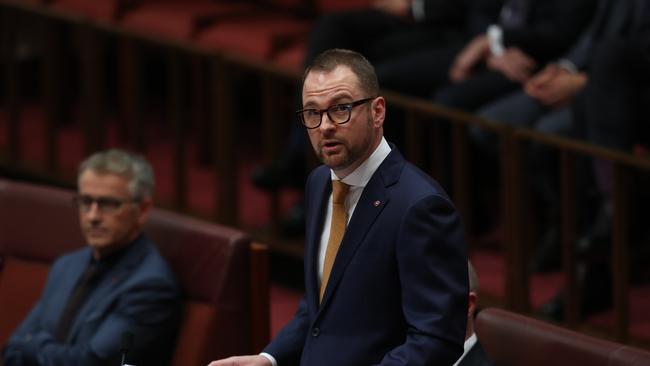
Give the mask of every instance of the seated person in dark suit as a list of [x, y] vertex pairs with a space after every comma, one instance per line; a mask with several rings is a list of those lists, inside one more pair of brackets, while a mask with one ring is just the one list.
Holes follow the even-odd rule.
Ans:
[[474, 268], [468, 260], [469, 297], [468, 306], [468, 313], [466, 337], [463, 354], [453, 366], [494, 366], [494, 364], [488, 357], [477, 338], [476, 334], [474, 331], [474, 320], [477, 307], [478, 296], [480, 288], [478, 277]]
[[[590, 61], [598, 44], [609, 38], [620, 36], [629, 22], [628, 15], [635, 13], [632, 1], [622, 0], [598, 0], [598, 7], [591, 24], [583, 33], [567, 54], [557, 61], [547, 64], [543, 70], [535, 74], [523, 84], [520, 89], [481, 107], [476, 114], [493, 121], [512, 126], [529, 128], [546, 133], [568, 136], [575, 135], [575, 125], [571, 105], [580, 91], [586, 86], [590, 72]], [[558, 270], [560, 266], [559, 224], [560, 210], [559, 188], [556, 175], [558, 163], [554, 152], [543, 144], [530, 143], [527, 166], [540, 208], [540, 227], [542, 232], [533, 262], [533, 271]], [[480, 152], [476, 156], [484, 162], [489, 155], [496, 162], [498, 147], [498, 140], [496, 135], [483, 129], [470, 127], [471, 136]], [[584, 188], [583, 192], [588, 192], [589, 179], [582, 178], [580, 184]]]
[[80, 164], [78, 176], [78, 194], [75, 201], [78, 206], [81, 229], [88, 246], [61, 257], [52, 265], [44, 291], [32, 310], [8, 341], [3, 354], [5, 366], [36, 365], [70, 366], [117, 365], [121, 357], [121, 340], [125, 332], [132, 332], [134, 342], [128, 354], [128, 362], [139, 366], [168, 364], [180, 315], [180, 294], [174, 275], [151, 241], [141, 231], [151, 209], [154, 181], [152, 168], [144, 158], [117, 149], [94, 154]]
[[[627, 0], [628, 10], [623, 33], [603, 40], [596, 46], [591, 60], [588, 82], [572, 105], [578, 136], [592, 143], [609, 148], [630, 151], [636, 146], [647, 145], [650, 140], [647, 119], [650, 102], [650, 4], [643, 0]], [[576, 243], [577, 258], [581, 267], [578, 278], [582, 290], [580, 313], [582, 318], [607, 309], [612, 306], [612, 269], [610, 265], [614, 183], [613, 179], [614, 165], [606, 159], [592, 159], [592, 165], [600, 200], [597, 209], [592, 210], [594, 215], [590, 225]], [[644, 251], [639, 244], [646, 242], [642, 238], [647, 235], [646, 207], [639, 193], [632, 202], [629, 222], [630, 232], [630, 254], [632, 271], [636, 267], [645, 268], [648, 264], [637, 262], [642, 260]], [[554, 320], [562, 320], [564, 313], [563, 295], [559, 295], [541, 309], [542, 315]], [[648, 191], [642, 187], [638, 193]]]
[[533, 75], [534, 71], [548, 62], [560, 56], [575, 42], [591, 20], [596, 6], [596, 0], [575, 0], [570, 2], [555, 0], [504, 0], [498, 20], [489, 26], [485, 32], [474, 37], [456, 57], [448, 73], [451, 84], [436, 91], [434, 97], [435, 102], [472, 111], [496, 98], [516, 89]]

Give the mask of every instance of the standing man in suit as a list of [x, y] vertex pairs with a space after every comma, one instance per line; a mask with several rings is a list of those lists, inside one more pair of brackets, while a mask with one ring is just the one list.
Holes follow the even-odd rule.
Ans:
[[46, 365], [59, 366], [118, 365], [123, 332], [132, 332], [134, 341], [127, 362], [140, 365], [168, 365], [179, 318], [180, 295], [174, 275], [153, 244], [141, 231], [152, 206], [154, 183], [152, 168], [144, 158], [117, 149], [93, 154], [80, 165], [78, 177], [78, 194], [74, 200], [79, 209], [79, 219], [82, 232], [87, 242], [87, 247], [62, 256], [52, 265], [44, 291], [27, 317], [10, 338], [4, 352], [4, 366]]
[[213, 362], [211, 366], [234, 365], [327, 366], [392, 365], [451, 365], [461, 355], [467, 319], [467, 259], [462, 227], [458, 213], [440, 186], [424, 173], [404, 160], [396, 148], [384, 139], [383, 130], [386, 102], [379, 94], [379, 85], [372, 65], [360, 54], [349, 50], [331, 49], [318, 56], [304, 74], [302, 93], [303, 109], [297, 112], [317, 155], [324, 164], [311, 172], [306, 185], [306, 209], [305, 294], [294, 317], [260, 355], [235, 357]]

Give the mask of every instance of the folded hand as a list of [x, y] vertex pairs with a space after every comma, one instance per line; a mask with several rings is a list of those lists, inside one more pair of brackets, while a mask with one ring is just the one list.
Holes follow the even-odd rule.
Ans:
[[488, 59], [488, 67], [503, 74], [509, 79], [516, 82], [523, 82], [528, 79], [536, 66], [536, 61], [518, 48], [514, 47], [508, 47], [504, 53], [498, 56], [490, 56]]

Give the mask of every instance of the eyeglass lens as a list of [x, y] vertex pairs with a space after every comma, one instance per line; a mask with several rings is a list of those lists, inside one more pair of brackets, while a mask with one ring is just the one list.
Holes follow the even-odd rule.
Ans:
[[95, 202], [99, 210], [103, 212], [111, 212], [116, 210], [120, 208], [125, 202], [125, 201], [116, 198], [108, 197], [94, 197], [85, 195], [77, 196], [75, 200], [80, 209], [85, 211], [89, 211], [92, 207]]

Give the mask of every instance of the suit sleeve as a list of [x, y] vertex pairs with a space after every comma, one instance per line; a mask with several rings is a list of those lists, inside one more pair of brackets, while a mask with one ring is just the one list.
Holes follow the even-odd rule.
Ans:
[[440, 196], [429, 196], [414, 205], [403, 219], [397, 244], [396, 253], [402, 290], [402, 307], [407, 325], [406, 342], [388, 352], [379, 365], [386, 366], [411, 365], [452, 365], [462, 353], [467, 317], [468, 284], [467, 275], [467, 254], [459, 217], [455, 209], [447, 199]]
[[503, 29], [503, 39], [505, 45], [518, 47], [538, 61], [548, 61], [560, 56], [570, 48], [578, 39], [581, 33], [587, 28], [596, 8], [596, 0], [576, 0], [570, 1], [549, 0], [535, 3], [536, 8], [528, 26], [516, 29]]
[[135, 344], [129, 355], [137, 359], [144, 360], [152, 355], [141, 354], [143, 349], [152, 349], [152, 344], [162, 339], [172, 339], [177, 325], [179, 298], [175, 287], [164, 281], [149, 281], [130, 288], [118, 299], [114, 309], [107, 316], [93, 320], [101, 323], [95, 333], [86, 340], [81, 340], [72, 346], [60, 343], [47, 331], [33, 327], [35, 319], [41, 311], [38, 304], [9, 344], [7, 351], [8, 359], [4, 366], [23, 365], [49, 365], [88, 366], [117, 364], [119, 357], [120, 340], [122, 332], [129, 331], [134, 334]]
[[279, 366], [288, 365], [295, 365], [299, 364], [302, 351], [307, 335], [309, 324], [307, 310], [306, 299], [304, 295], [293, 318], [279, 333], [267, 347], [262, 351], [273, 356], [277, 361]]
[[464, 0], [469, 2], [465, 20], [467, 32], [470, 39], [478, 35], [483, 34], [487, 31], [488, 26], [497, 22], [501, 8], [502, 0]]

